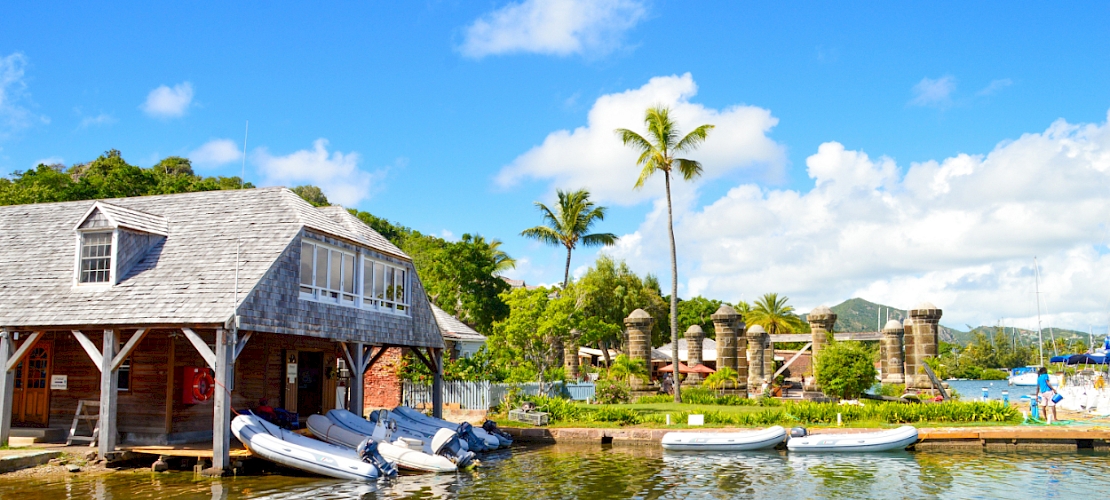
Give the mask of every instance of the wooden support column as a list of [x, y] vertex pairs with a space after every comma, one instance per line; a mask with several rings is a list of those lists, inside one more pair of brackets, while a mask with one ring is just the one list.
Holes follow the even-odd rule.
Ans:
[[366, 352], [364, 348], [364, 344], [360, 342], [349, 343], [353, 349], [348, 348], [348, 343], [341, 344], [345, 353], [351, 374], [351, 381], [348, 390], [349, 394], [348, 411], [360, 416], [364, 416], [364, 386], [365, 362]]
[[13, 352], [13, 346], [12, 333], [7, 330], [0, 330], [0, 369], [0, 401], [0, 446], [7, 446], [9, 442], [12, 417], [14, 390], [14, 372], [6, 369]]
[[100, 407], [98, 450], [100, 459], [105, 460], [115, 451], [118, 429], [116, 420], [118, 397], [118, 370], [113, 368], [113, 360], [119, 348], [119, 342], [115, 330], [108, 329], [104, 330], [100, 364], [101, 377], [100, 392]]
[[429, 348], [428, 353], [432, 358], [435, 368], [433, 371], [434, 375], [432, 392], [433, 416], [437, 418], [442, 418], [443, 414], [443, 370], [442, 349]]
[[231, 397], [230, 390], [233, 373], [235, 348], [237, 341], [235, 333], [223, 328], [216, 329], [215, 378], [213, 428], [213, 457], [212, 468], [218, 473], [230, 468], [231, 410]]

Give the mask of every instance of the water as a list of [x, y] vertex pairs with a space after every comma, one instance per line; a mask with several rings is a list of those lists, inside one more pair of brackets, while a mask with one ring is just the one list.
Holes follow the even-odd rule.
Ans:
[[992, 400], [1002, 400], [1002, 391], [1009, 391], [1009, 399], [1011, 403], [1018, 403], [1022, 395], [1036, 395], [1036, 386], [1010, 386], [1006, 380], [946, 380], [950, 388], [956, 390], [960, 396], [962, 401], [976, 401], [982, 399], [982, 390], [985, 386], [988, 390], [988, 398]]
[[99, 477], [77, 475], [37, 478], [0, 476], [0, 499], [150, 499], [159, 498], [234, 499], [440, 498], [495, 499], [725, 498], [1078, 498], [1099, 490], [1110, 475], [1110, 456], [1104, 453], [1033, 454], [933, 452], [829, 455], [788, 454], [784, 452], [698, 454], [665, 452], [654, 446], [550, 445], [515, 448], [487, 458], [480, 469], [453, 475], [405, 475], [389, 483], [367, 484], [292, 475], [260, 475], [218, 479], [199, 478], [190, 473], [119, 472]]

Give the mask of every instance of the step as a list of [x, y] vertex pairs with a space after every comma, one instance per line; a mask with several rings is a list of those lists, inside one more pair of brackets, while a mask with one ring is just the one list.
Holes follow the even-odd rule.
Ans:
[[27, 438], [31, 438], [32, 442], [41, 443], [49, 443], [64, 442], [67, 438], [69, 433], [68, 429], [58, 428], [11, 428], [10, 437]]

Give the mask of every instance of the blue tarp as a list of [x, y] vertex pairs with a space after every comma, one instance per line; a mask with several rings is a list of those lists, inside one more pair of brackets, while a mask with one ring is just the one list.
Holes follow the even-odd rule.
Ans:
[[1050, 363], [1065, 363], [1069, 360], [1072, 355], [1064, 355], [1062, 356], [1054, 356], [1050, 358]]
[[1110, 363], [1110, 359], [1105, 355], [1077, 354], [1075, 355], [1067, 356], [1065, 361], [1067, 365], [1090, 364], [1105, 365]]

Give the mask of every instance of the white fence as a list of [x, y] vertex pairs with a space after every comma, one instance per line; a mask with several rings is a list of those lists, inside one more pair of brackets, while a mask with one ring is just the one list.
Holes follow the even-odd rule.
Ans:
[[[486, 381], [444, 381], [443, 386], [443, 403], [458, 403], [464, 409], [476, 409], [485, 410], [498, 405], [512, 389], [519, 388], [522, 395], [539, 395], [539, 383], [510, 384], [506, 383], [494, 383]], [[576, 400], [587, 400], [594, 398], [595, 388], [593, 383], [568, 384], [561, 382], [545, 384], [545, 395], [552, 397], [561, 396]], [[412, 407], [432, 403], [432, 385], [418, 384], [405, 380], [402, 386], [402, 404]]]

